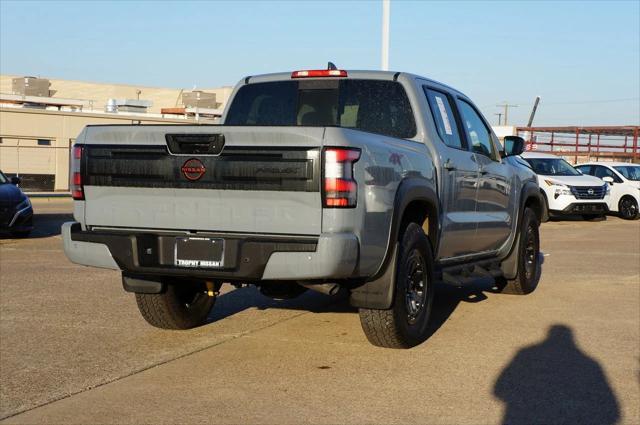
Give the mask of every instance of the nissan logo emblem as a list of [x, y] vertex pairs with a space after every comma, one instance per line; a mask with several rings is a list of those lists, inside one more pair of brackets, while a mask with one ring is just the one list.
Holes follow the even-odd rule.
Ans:
[[192, 181], [196, 181], [200, 179], [205, 173], [206, 169], [203, 163], [199, 159], [193, 158], [188, 160], [182, 165], [181, 170], [186, 179]]

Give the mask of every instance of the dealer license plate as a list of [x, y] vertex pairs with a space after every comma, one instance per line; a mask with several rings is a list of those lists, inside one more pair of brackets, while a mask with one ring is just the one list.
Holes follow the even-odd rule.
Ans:
[[178, 237], [175, 242], [174, 258], [175, 260], [174, 264], [179, 267], [202, 268], [222, 268], [224, 261], [224, 240], [219, 238], [187, 237]]

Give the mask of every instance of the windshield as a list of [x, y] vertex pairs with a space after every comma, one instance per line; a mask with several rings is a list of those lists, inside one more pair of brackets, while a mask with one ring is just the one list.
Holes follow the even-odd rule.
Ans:
[[529, 163], [536, 174], [554, 176], [577, 176], [581, 174], [567, 162], [563, 159], [559, 158], [523, 158]]
[[614, 166], [613, 168], [621, 174], [627, 179], [633, 181], [640, 181], [640, 166], [628, 165], [630, 166]]
[[253, 126], [308, 126], [315, 127], [336, 126], [361, 130], [401, 138], [413, 138], [416, 134], [416, 125], [411, 107], [405, 91], [400, 83], [391, 81], [346, 79], [346, 80], [326, 79], [310, 79], [248, 84], [240, 88], [232, 101], [225, 120], [225, 125]]
[[4, 184], [9, 183], [9, 181], [7, 177], [0, 171], [0, 184]]

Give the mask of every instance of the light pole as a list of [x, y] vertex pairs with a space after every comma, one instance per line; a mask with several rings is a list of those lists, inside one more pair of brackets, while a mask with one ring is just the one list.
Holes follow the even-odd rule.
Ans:
[[390, 0], [382, 0], [382, 42], [381, 63], [381, 67], [383, 71], [389, 70], [389, 28], [390, 6]]

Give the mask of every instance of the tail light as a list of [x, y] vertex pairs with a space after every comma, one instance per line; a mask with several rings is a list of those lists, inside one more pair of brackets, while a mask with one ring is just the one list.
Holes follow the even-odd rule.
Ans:
[[83, 200], [85, 199], [84, 195], [83, 182], [81, 170], [81, 166], [84, 153], [84, 147], [81, 145], [73, 145], [72, 151], [70, 169], [70, 185], [69, 185], [73, 200]]
[[323, 206], [329, 208], [354, 208], [357, 204], [357, 183], [353, 176], [353, 165], [360, 157], [360, 150], [352, 148], [342, 148], [333, 147], [324, 149], [324, 171], [323, 194]]
[[295, 71], [291, 74], [291, 78], [306, 78], [329, 77], [348, 77], [347, 71], [343, 70], [331, 69], [326, 69], [324, 70], [305, 70]]

